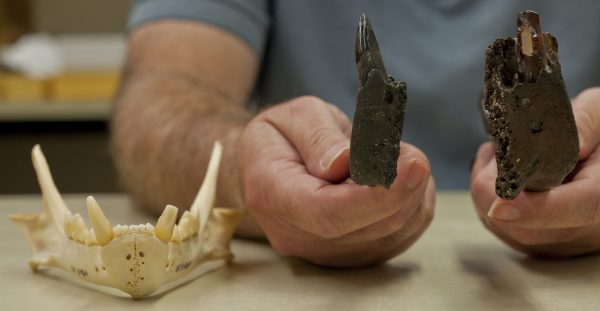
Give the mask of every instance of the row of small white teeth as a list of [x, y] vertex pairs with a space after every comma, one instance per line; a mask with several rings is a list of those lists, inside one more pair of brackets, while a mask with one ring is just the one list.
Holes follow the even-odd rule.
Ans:
[[87, 229], [85, 223], [79, 214], [67, 215], [65, 219], [65, 232], [68, 238], [89, 245], [105, 245], [114, 238], [133, 233], [149, 235], [154, 235], [163, 242], [173, 242], [177, 243], [187, 240], [196, 234], [199, 228], [198, 219], [192, 215], [189, 211], [186, 211], [180, 220], [179, 225], [175, 224], [177, 213], [177, 208], [169, 205], [164, 210], [155, 227], [149, 223], [137, 225], [118, 225], [113, 228], [98, 204], [92, 197], [87, 197], [88, 212], [93, 228], [91, 231]]
[[113, 228], [114, 236], [117, 237], [129, 233], [138, 233], [142, 234], [153, 235], [154, 233], [154, 227], [152, 224], [148, 223], [147, 224], [133, 225], [117, 225]]

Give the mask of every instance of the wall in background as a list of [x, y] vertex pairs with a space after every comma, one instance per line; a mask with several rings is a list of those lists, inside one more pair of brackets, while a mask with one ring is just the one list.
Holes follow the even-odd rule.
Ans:
[[28, 0], [32, 2], [32, 27], [34, 31], [42, 31], [56, 34], [63, 33], [87, 33], [110, 32], [123, 32], [126, 24], [129, 9], [131, 5], [131, 1], [125, 0]]
[[[0, 102], [0, 194], [19, 193], [40, 193], [31, 163], [30, 151], [34, 144], [41, 144], [59, 189], [63, 192], [91, 194], [101, 192], [116, 192], [120, 190], [108, 146], [108, 113], [94, 119], [78, 118], [52, 117], [41, 120], [25, 115], [20, 119], [11, 118], [1, 114], [13, 111], [16, 106], [25, 104]], [[0, 41], [4, 37], [6, 43], [16, 33], [25, 31], [44, 32], [53, 34], [96, 33], [123, 33], [126, 23], [131, 1], [125, 0], [0, 0]], [[73, 103], [72, 105], [84, 105], [87, 103]], [[3, 23], [13, 28], [2, 27]]]

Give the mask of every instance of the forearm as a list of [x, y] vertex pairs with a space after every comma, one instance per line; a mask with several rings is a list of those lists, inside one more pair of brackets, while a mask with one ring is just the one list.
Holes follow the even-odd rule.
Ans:
[[[166, 204], [172, 204], [182, 209], [189, 207], [202, 181], [214, 140], [220, 140], [225, 146], [218, 182], [216, 205], [228, 207], [243, 207], [243, 199], [235, 157], [235, 145], [240, 133], [252, 115], [239, 104], [234, 102], [197, 79], [180, 75], [168, 75], [162, 74], [138, 76], [134, 73], [128, 76], [116, 104], [112, 125], [112, 144], [115, 161], [121, 176], [121, 182], [135, 200], [136, 204], [156, 214], [160, 213]], [[240, 229], [240, 233], [247, 235], [254, 232], [248, 232], [254, 225], [246, 221]]]
[[[235, 156], [235, 144], [242, 130], [251, 117], [245, 104], [254, 84], [258, 66], [258, 59], [252, 50], [238, 38], [220, 28], [199, 22], [176, 20], [163, 20], [145, 24], [132, 32], [129, 38], [126, 72], [116, 102], [111, 125], [113, 154], [123, 184], [138, 205], [156, 214], [161, 212], [166, 204], [173, 204], [182, 210], [189, 207], [202, 181], [214, 140], [220, 140], [225, 146], [218, 179], [216, 205], [227, 207], [244, 207], [243, 198]], [[252, 222], [244, 221], [238, 232], [255, 235], [261, 232]]]

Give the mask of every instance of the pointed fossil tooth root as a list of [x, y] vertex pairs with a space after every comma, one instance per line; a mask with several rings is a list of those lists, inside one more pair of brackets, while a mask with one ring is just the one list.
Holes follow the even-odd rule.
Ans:
[[158, 220], [156, 224], [154, 232], [157, 238], [163, 242], [168, 243], [171, 239], [173, 235], [174, 231], [175, 222], [176, 222], [178, 208], [172, 205], [167, 205]]
[[[359, 25], [357, 29], [355, 43], [355, 61], [359, 69], [359, 86], [364, 86], [367, 80], [368, 72], [375, 69], [381, 71], [386, 77], [387, 74], [382, 57], [380, 53], [380, 49], [372, 26], [366, 14], [362, 13], [359, 19]], [[363, 70], [362, 67], [366, 67]]]
[[106, 245], [114, 238], [114, 234], [112, 226], [110, 222], [103, 212], [96, 200], [92, 196], [88, 196], [86, 200], [88, 213], [90, 221], [95, 233], [96, 240], [99, 245]]

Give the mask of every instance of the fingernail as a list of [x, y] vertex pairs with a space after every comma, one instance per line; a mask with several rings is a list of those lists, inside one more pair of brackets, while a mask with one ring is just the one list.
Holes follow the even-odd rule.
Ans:
[[349, 149], [349, 147], [346, 143], [331, 147], [324, 155], [322, 159], [320, 161], [321, 168], [325, 170], [329, 170], [334, 161], [344, 152]]
[[519, 209], [512, 205], [504, 202], [495, 202], [490, 209], [488, 213], [488, 217], [498, 220], [508, 221], [512, 221], [518, 219], [520, 215]]
[[424, 181], [428, 174], [428, 170], [424, 164], [418, 162], [422, 161], [414, 160], [412, 164], [406, 180], [406, 185], [409, 190], [414, 190]]

